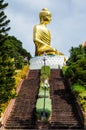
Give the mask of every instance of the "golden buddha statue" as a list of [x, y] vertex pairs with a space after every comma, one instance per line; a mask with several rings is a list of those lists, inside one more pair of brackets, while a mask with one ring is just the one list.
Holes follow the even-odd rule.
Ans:
[[51, 41], [51, 36], [50, 32], [47, 28], [46, 26], [49, 22], [50, 24], [51, 19], [51, 15], [52, 16], [50, 12], [47, 8], [43, 8], [40, 13], [39, 15], [40, 19], [40, 24], [34, 26], [33, 35], [33, 40], [35, 44], [35, 48], [36, 46], [35, 51], [35, 55], [37, 56], [41, 55], [45, 53], [47, 54], [58, 55], [64, 55], [62, 53], [58, 51], [50, 45]]

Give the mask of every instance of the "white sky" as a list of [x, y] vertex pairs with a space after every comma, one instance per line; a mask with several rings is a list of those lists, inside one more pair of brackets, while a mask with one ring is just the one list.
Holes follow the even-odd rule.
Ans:
[[52, 36], [51, 41], [51, 45], [61, 52], [65, 54], [67, 56], [69, 56], [69, 51], [72, 46], [75, 47], [82, 43], [86, 41], [86, 0], [4, 0], [4, 2], [6, 2], [9, 4], [7, 8], [6, 10], [5, 8], [5, 12], [7, 16], [7, 19], [10, 19], [11, 21], [9, 25], [11, 28], [11, 29], [8, 34], [14, 36], [23, 43], [23, 47], [29, 52], [30, 52], [33, 57], [35, 53], [35, 47], [33, 41], [33, 26], [39, 23], [39, 13], [41, 10], [41, 9], [45, 7], [49, 9], [52, 14], [52, 19], [51, 23], [47, 26], [50, 31]]

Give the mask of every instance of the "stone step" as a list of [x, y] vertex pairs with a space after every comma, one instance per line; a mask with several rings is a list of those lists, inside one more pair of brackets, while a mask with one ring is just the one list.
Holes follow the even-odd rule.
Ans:
[[[15, 130], [22, 129], [27, 129], [31, 128], [29, 129], [35, 128], [36, 124], [35, 115], [36, 114], [35, 111], [35, 107], [38, 93], [39, 87], [39, 71], [30, 71], [29, 78], [25, 79], [22, 85], [18, 95], [16, 99], [15, 103], [8, 119], [5, 125], [5, 129], [12, 129], [10, 130], [15, 129]], [[35, 79], [38, 78], [37, 80]]]
[[50, 125], [50, 127], [56, 129], [54, 128], [58, 129], [59, 128], [63, 130], [64, 129], [71, 129], [69, 130], [74, 129], [75, 130], [75, 129], [79, 130], [80, 128], [82, 130], [83, 128], [83, 126], [78, 124], [73, 124], [75, 123], [71, 124], [72, 123], [68, 124], [65, 124], [57, 122], [52, 122]]
[[5, 126], [5, 129], [7, 130], [8, 129], [12, 130], [12, 129], [16, 130], [20, 130], [21, 128], [21, 130], [28, 129], [26, 130], [33, 129], [36, 127], [33, 125], [29, 125], [31, 126]]
[[[50, 91], [50, 95], [52, 103], [52, 108], [51, 123], [52, 121], [51, 126], [51, 128], [55, 128], [53, 127], [57, 128], [76, 127], [74, 128], [78, 127], [77, 128], [81, 126], [83, 126], [83, 124], [82, 123], [79, 115], [76, 108], [74, 107], [76, 106], [75, 103], [77, 102], [75, 102], [70, 90], [68, 85], [67, 80], [63, 79], [65, 78], [59, 78], [61, 79], [58, 78], [56, 72], [52, 70], [50, 84], [51, 88]], [[61, 73], [59, 73], [59, 77], [62, 77]], [[55, 75], [57, 78], [58, 79], [55, 79]]]
[[[78, 117], [77, 111], [75, 108], [75, 102], [72, 96], [70, 91], [69, 86], [66, 86], [67, 84], [64, 78], [61, 74], [61, 70], [58, 70], [54, 69], [56, 70], [51, 70], [50, 83], [50, 94], [52, 106], [52, 113], [50, 121], [48, 124], [42, 124], [42, 130], [50, 130], [48, 129], [54, 130], [52, 129], [60, 130], [66, 128], [71, 130], [71, 128], [76, 128], [83, 128], [83, 125], [81, 121], [79, 115]], [[39, 130], [41, 126], [41, 124], [35, 124], [37, 123], [37, 120], [35, 120], [35, 113], [36, 115], [35, 108], [36, 102], [38, 94], [39, 86], [39, 82], [40, 78], [39, 77], [40, 71], [38, 70], [31, 70], [27, 79], [25, 79], [21, 87], [21, 89], [17, 98], [16, 99], [13, 109], [5, 125], [6, 130], [13, 130], [11, 129], [18, 130], [22, 130], [27, 129], [27, 130], [31, 129], [35, 130], [35, 128], [39, 125], [39, 128], [36, 130]]]

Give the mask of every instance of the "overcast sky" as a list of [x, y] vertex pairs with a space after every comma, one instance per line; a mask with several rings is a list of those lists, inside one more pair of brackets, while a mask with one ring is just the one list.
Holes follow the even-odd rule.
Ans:
[[46, 7], [47, 8], [51, 11], [52, 15], [52, 19], [51, 23], [47, 26], [51, 33], [51, 45], [63, 53], [67, 56], [69, 56], [69, 51], [72, 46], [75, 47], [82, 43], [86, 41], [86, 0], [7, 0], [3, 1], [6, 2], [9, 4], [5, 11], [6, 14], [8, 19], [12, 20], [11, 21], [9, 25], [11, 28], [11, 29], [8, 34], [14, 36], [23, 43], [23, 47], [29, 52], [30, 52], [33, 57], [35, 53], [35, 47], [33, 41], [33, 26], [39, 23], [39, 12], [40, 12], [42, 8]]

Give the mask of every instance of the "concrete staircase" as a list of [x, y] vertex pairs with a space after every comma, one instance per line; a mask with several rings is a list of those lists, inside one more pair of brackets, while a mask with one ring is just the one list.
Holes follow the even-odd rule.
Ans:
[[69, 128], [73, 129], [77, 128], [75, 129], [82, 129], [83, 127], [83, 119], [82, 112], [81, 112], [76, 100], [76, 99], [71, 91], [71, 90], [68, 84], [66, 79], [62, 76], [62, 74], [61, 70], [53, 70], [51, 71], [50, 84], [50, 94], [52, 102], [52, 111], [50, 123], [50, 127], [54, 129], [64, 128], [69, 129]]
[[39, 87], [39, 71], [37, 71], [33, 70], [35, 71], [30, 71], [28, 78], [24, 80], [23, 85], [22, 83], [21, 90], [20, 89], [19, 94], [16, 99], [14, 106], [7, 121], [5, 125], [5, 129], [11, 129], [9, 130], [16, 129], [14, 130], [23, 129], [30, 129], [35, 128], [36, 124], [36, 103]]
[[38, 96], [39, 86], [40, 80], [39, 75], [40, 77], [40, 71], [38, 70], [31, 70], [29, 73], [28, 77], [24, 81], [19, 92], [19, 93], [18, 97], [17, 97], [13, 108], [7, 121], [5, 125], [5, 130], [13, 130], [11, 129], [17, 130], [21, 130], [28, 129], [26, 130], [32, 129], [37, 130], [41, 129], [42, 130], [50, 130], [57, 129], [55, 130], [64, 129], [70, 129], [68, 130], [75, 129], [83, 129], [83, 118], [81, 110], [77, 103], [76, 99], [72, 93], [70, 89], [69, 85], [67, 81], [62, 75], [62, 73], [60, 69], [51, 70], [50, 83], [50, 97], [52, 101], [52, 111], [50, 119], [48, 123], [40, 122], [37, 121], [36, 116], [36, 103]]

